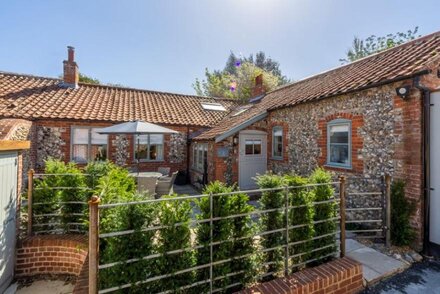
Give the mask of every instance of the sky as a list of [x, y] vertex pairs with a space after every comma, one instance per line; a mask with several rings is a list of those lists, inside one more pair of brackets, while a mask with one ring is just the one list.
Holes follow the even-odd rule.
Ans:
[[284, 75], [294, 81], [338, 66], [350, 46], [354, 36], [365, 38], [372, 34], [379, 36], [406, 30], [419, 26], [419, 34], [424, 35], [440, 30], [439, 0], [416, 1], [398, 0], [220, 0], [176, 0], [136, 1], [128, 0], [84, 1], [76, 0], [12, 1], [0, 0], [0, 71], [12, 72], [52, 77], [58, 77], [62, 72], [62, 61], [67, 58], [67, 45], [74, 46], [80, 71], [105, 83], [116, 83], [130, 87], [188, 94], [194, 94], [193, 84], [196, 78], [203, 78], [205, 69], [222, 69], [231, 50], [244, 56], [260, 51], [278, 61]]

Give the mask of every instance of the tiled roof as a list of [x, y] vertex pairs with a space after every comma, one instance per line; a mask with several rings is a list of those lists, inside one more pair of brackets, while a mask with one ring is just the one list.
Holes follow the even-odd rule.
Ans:
[[440, 62], [440, 32], [436, 32], [385, 51], [367, 57], [337, 68], [287, 85], [270, 92], [257, 104], [251, 109], [238, 116], [234, 117], [230, 114], [226, 117], [215, 127], [200, 135], [195, 139], [213, 139], [224, 132], [240, 125], [257, 115], [266, 111], [270, 111], [278, 108], [287, 107], [306, 102], [364, 89], [392, 81], [399, 78], [406, 78], [425, 73], [432, 62]]
[[[235, 102], [231, 100], [178, 94], [118, 87], [80, 83], [77, 89], [59, 87], [62, 80], [34, 76], [0, 72], [0, 117], [32, 119], [71, 119], [122, 122], [138, 119], [153, 123], [177, 125], [212, 126], [221, 120], [235, 106]], [[202, 108], [201, 102], [213, 102], [222, 104], [228, 111], [218, 111], [206, 110]]]

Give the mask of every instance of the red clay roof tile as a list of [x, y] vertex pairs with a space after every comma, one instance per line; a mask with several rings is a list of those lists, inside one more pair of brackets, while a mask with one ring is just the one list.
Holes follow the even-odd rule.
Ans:
[[[223, 118], [236, 105], [234, 101], [227, 99], [204, 97], [135, 89], [81, 83], [78, 89], [60, 87], [61, 80], [34, 76], [0, 72], [0, 117], [36, 119], [70, 119], [108, 121], [119, 122], [139, 119], [149, 122], [163, 124], [201, 126], [208, 127], [213, 126]], [[220, 111], [204, 110], [200, 102], [214, 102], [222, 104], [226, 108], [225, 112]]]
[[385, 83], [397, 78], [403, 78], [419, 74], [427, 70], [427, 64], [440, 61], [440, 32], [436, 32], [385, 51], [367, 57], [351, 63], [284, 86], [266, 94], [261, 102], [242, 114], [234, 117], [232, 112], [213, 128], [194, 138], [200, 140], [212, 139], [229, 130], [242, 124], [254, 116], [266, 111], [270, 111], [279, 108], [288, 107], [314, 100], [325, 98], [371, 87], [381, 83]]

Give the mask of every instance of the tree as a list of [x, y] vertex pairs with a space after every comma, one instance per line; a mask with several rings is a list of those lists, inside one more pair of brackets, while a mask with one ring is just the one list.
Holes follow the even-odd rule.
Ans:
[[193, 87], [198, 95], [231, 98], [245, 100], [252, 97], [252, 91], [255, 85], [255, 79], [258, 75], [263, 74], [263, 87], [267, 92], [290, 81], [284, 76], [283, 76], [279, 67], [279, 63], [270, 58], [266, 57], [265, 53], [261, 51], [254, 56], [252, 54], [248, 57], [237, 57], [232, 51], [227, 59], [223, 70], [215, 70], [211, 72], [207, 68], [205, 71], [205, 80], [196, 79]]
[[98, 79], [94, 78], [91, 77], [81, 73], [79, 73], [79, 82], [91, 84], [96, 84], [100, 85], [101, 83]]
[[361, 39], [355, 36], [353, 40], [352, 46], [347, 52], [345, 58], [340, 59], [341, 62], [346, 63], [352, 62], [359, 59], [367, 56], [399, 45], [414, 39], [420, 35], [417, 36], [418, 28], [417, 26], [412, 30], [408, 30], [406, 33], [402, 32], [398, 32], [394, 34], [388, 34], [385, 36], [378, 36], [372, 35], [364, 40]]

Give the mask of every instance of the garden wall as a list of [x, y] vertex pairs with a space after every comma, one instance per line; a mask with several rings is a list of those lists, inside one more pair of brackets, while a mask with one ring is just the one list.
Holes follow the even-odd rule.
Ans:
[[88, 253], [88, 245], [86, 236], [80, 235], [43, 235], [41, 236], [32, 236], [20, 241], [17, 248], [16, 265], [16, 277], [30, 276], [44, 274], [66, 274], [78, 276], [80, 273]]
[[306, 269], [302, 271], [294, 273], [286, 278], [280, 278], [260, 284], [245, 290], [237, 292], [243, 294], [253, 293], [268, 294], [278, 294], [317, 293], [333, 294], [340, 293], [348, 294], [360, 292], [363, 288], [362, 271], [362, 266], [357, 262], [349, 258], [345, 257], [321, 265], [316, 267]]

